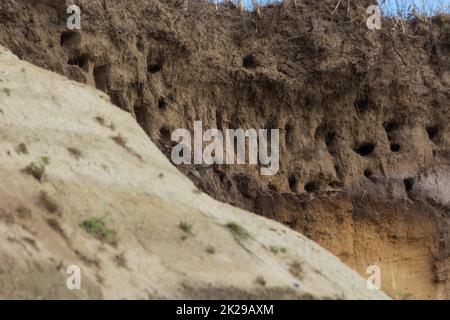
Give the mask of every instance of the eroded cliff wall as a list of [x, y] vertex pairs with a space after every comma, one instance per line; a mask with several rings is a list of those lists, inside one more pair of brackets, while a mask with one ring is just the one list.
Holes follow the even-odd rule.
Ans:
[[69, 32], [65, 24], [68, 1], [23, 1], [0, 2], [0, 42], [24, 59], [106, 92], [117, 106], [131, 113], [153, 141], [169, 157], [172, 145], [170, 134], [176, 128], [193, 128], [194, 120], [201, 120], [207, 128], [281, 128], [280, 172], [273, 176], [260, 176], [258, 166], [187, 166], [179, 168], [203, 190], [218, 199], [280, 221], [301, 232], [327, 248], [365, 276], [367, 266], [375, 264], [381, 266], [383, 287], [392, 297], [449, 298], [449, 231], [450, 85], [450, 16], [443, 15], [427, 20], [413, 19], [400, 25], [393, 20], [383, 19], [383, 29], [370, 31], [365, 26], [367, 1], [354, 1], [348, 9], [344, 4], [332, 15], [335, 4], [331, 1], [300, 1], [298, 7], [272, 6], [263, 9], [261, 18], [251, 13], [239, 14], [232, 6], [215, 6], [194, 0], [186, 8], [183, 1], [77, 1], [82, 10], [82, 30]]

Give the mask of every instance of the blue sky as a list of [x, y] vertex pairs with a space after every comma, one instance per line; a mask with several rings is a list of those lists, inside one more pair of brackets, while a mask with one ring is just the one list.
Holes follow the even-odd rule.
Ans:
[[404, 14], [411, 11], [412, 8], [416, 7], [421, 13], [424, 11], [429, 15], [434, 13], [437, 11], [442, 11], [450, 13], [450, 0], [389, 0], [379, 0], [380, 3], [384, 12], [387, 14], [396, 14], [398, 9], [397, 8], [397, 3], [399, 8], [402, 12]]

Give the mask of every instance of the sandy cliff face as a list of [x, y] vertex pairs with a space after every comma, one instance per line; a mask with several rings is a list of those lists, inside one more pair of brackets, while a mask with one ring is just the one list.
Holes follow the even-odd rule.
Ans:
[[[287, 298], [335, 298], [382, 299], [386, 297], [382, 292], [368, 290], [364, 279], [314, 242], [280, 224], [219, 202], [202, 193], [166, 159], [129, 114], [114, 107], [105, 94], [19, 60], [0, 46], [0, 241], [0, 298]], [[82, 270], [82, 291], [71, 291], [66, 288], [66, 267], [77, 264]]]
[[392, 297], [433, 298], [449, 298], [449, 235], [450, 81], [450, 20], [448, 16], [434, 17], [431, 23], [413, 19], [405, 25], [405, 34], [401, 29], [392, 30], [393, 21], [383, 20], [383, 30], [373, 32], [366, 29], [365, 1], [355, 2], [349, 9], [344, 5], [330, 18], [335, 5], [316, 1], [303, 1], [296, 9], [277, 6], [265, 8], [260, 19], [250, 14], [239, 15], [233, 8], [224, 6], [217, 12], [212, 6], [194, 0], [186, 10], [176, 1], [79, 1], [83, 14], [82, 31], [70, 33], [65, 26], [67, 1], [13, 1], [0, 3], [0, 41], [21, 57], [41, 66], [97, 88], [110, 95], [113, 103], [132, 114], [148, 135], [167, 156], [171, 149], [170, 133], [177, 128], [193, 128], [194, 120], [202, 120], [205, 128], [281, 128], [280, 173], [274, 176], [261, 177], [258, 166], [187, 166], [180, 169], [203, 190], [215, 198], [279, 221], [315, 240], [343, 259], [348, 265], [363, 274], [370, 264], [381, 266], [383, 287]]

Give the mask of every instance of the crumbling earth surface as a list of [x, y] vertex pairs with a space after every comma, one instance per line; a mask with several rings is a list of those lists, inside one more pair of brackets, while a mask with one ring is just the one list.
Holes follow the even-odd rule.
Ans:
[[381, 30], [368, 30], [366, 23], [368, 1], [350, 1], [335, 9], [336, 1], [297, 1], [297, 7], [277, 5], [262, 8], [261, 18], [249, 13], [239, 14], [233, 6], [221, 5], [217, 11], [214, 5], [197, 1], [147, 1], [126, 0], [120, 1], [77, 1], [82, 11], [82, 30], [70, 32], [66, 26], [66, 10], [71, 1], [45, 1], [7, 0], [0, 3], [0, 41], [21, 58], [106, 92], [116, 106], [132, 114], [151, 139], [169, 157], [172, 145], [170, 134], [176, 128], [193, 128], [194, 120], [202, 120], [205, 128], [266, 128], [281, 129], [279, 174], [272, 176], [260, 176], [258, 166], [241, 165], [185, 166], [179, 168], [204, 191], [217, 199], [279, 221], [302, 233], [322, 245], [366, 277], [366, 268], [374, 264], [381, 268], [383, 289], [395, 298], [450, 299], [450, 242], [449, 238], [450, 188], [450, 107], [450, 16], [442, 15], [428, 19], [416, 18], [401, 22], [384, 18]]

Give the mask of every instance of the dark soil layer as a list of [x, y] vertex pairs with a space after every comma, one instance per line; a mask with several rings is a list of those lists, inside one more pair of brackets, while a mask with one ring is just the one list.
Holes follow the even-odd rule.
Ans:
[[125, 0], [119, 1], [77, 0], [82, 10], [82, 31], [71, 32], [65, 26], [67, 1], [47, 0], [6, 0], [0, 2], [0, 42], [20, 57], [40, 66], [96, 87], [110, 95], [114, 104], [130, 113], [166, 155], [171, 155], [170, 133], [177, 128], [193, 128], [193, 120], [202, 120], [204, 128], [280, 128], [280, 172], [274, 176], [260, 176], [258, 166], [187, 166], [180, 168], [203, 190], [216, 198], [278, 220], [307, 235], [330, 250], [363, 275], [370, 264], [381, 266], [383, 289], [395, 298], [450, 298], [450, 242], [449, 238], [450, 202], [450, 17], [442, 15], [427, 21], [417, 18], [394, 27], [395, 21], [384, 19], [382, 30], [369, 31], [365, 25], [367, 1], [351, 1], [348, 9], [344, 3], [332, 16], [337, 1], [298, 1], [297, 8], [282, 5], [263, 8], [261, 19], [250, 13], [239, 14], [232, 6], [223, 6], [217, 11], [214, 6], [200, 1], [192, 1], [186, 8], [183, 1]]

